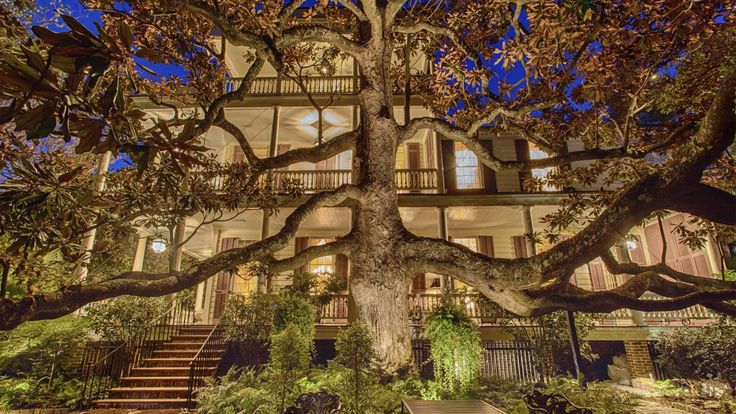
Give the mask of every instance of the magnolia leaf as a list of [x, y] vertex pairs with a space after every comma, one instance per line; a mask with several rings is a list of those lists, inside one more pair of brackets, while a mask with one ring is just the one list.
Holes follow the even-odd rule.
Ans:
[[16, 116], [14, 120], [16, 125], [16, 131], [20, 131], [22, 130], [27, 131], [35, 128], [50, 117], [53, 116], [56, 109], [55, 103], [47, 102], [26, 111]]
[[122, 20], [118, 22], [118, 32], [120, 39], [124, 46], [127, 52], [132, 48], [133, 40], [133, 35], [129, 26]]

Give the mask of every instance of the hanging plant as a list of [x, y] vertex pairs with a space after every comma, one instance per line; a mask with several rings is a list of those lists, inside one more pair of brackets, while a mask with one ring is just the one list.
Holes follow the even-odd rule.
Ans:
[[468, 317], [463, 308], [445, 301], [442, 305], [434, 309], [428, 318], [425, 330], [425, 335], [430, 342], [431, 357], [433, 362], [435, 378], [443, 391], [449, 395], [461, 393], [467, 390], [469, 386], [477, 380], [481, 361], [482, 351], [478, 326]]

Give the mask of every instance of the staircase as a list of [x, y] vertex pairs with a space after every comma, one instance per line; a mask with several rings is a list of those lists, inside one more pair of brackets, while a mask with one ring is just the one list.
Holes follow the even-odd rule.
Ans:
[[[194, 404], [189, 400], [191, 367], [196, 358], [196, 374], [192, 380], [191, 392], [203, 386], [206, 378], [213, 378], [226, 347], [223, 341], [211, 340], [213, 336], [221, 338], [221, 328], [203, 325], [191, 325], [179, 328], [178, 332], [152, 351], [151, 357], [143, 359], [139, 365], [132, 368], [128, 374], [120, 378], [116, 387], [109, 389], [106, 398], [95, 400], [93, 404], [94, 408], [155, 409], [178, 408], [187, 408]], [[201, 356], [207, 354], [207, 359]]]

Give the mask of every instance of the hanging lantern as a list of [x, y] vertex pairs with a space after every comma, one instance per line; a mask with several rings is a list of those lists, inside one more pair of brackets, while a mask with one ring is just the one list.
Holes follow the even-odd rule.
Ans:
[[152, 241], [151, 246], [152, 249], [156, 254], [165, 252], [167, 247], [167, 243], [165, 239], [161, 237], [157, 237]]

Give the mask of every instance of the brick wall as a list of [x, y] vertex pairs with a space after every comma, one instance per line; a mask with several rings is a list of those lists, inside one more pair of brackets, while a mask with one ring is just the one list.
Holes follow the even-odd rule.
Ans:
[[627, 357], [630, 372], [632, 380], [632, 384], [636, 387], [646, 387], [652, 383], [655, 377], [652, 360], [649, 352], [648, 343], [645, 341], [624, 341], [624, 345]]

